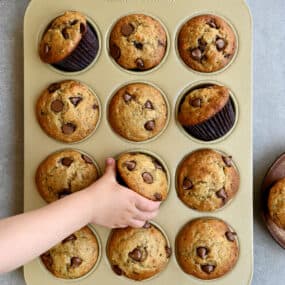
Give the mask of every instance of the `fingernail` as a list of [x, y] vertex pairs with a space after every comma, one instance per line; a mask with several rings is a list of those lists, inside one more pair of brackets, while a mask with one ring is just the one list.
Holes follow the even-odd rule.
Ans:
[[106, 160], [106, 164], [110, 165], [113, 164], [114, 159], [112, 158], [107, 158]]

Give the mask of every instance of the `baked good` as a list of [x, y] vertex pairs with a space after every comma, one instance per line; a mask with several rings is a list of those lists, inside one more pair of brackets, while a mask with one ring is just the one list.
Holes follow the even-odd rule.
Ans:
[[85, 15], [75, 11], [68, 11], [53, 20], [46, 29], [39, 44], [39, 54], [42, 61], [46, 63], [51, 64], [58, 69], [69, 72], [79, 71], [87, 67], [95, 58], [99, 49], [99, 41], [98, 36], [91, 24], [87, 22]]
[[154, 201], [163, 201], [167, 198], [169, 182], [168, 181], [166, 172], [164, 168], [160, 162], [153, 157], [149, 155], [144, 153], [130, 152], [131, 153], [124, 153], [119, 156], [117, 160], [117, 169], [119, 181], [121, 183], [144, 197]]
[[49, 203], [57, 200], [87, 187], [97, 180], [99, 175], [97, 168], [91, 158], [87, 154], [74, 150], [63, 150], [52, 154], [45, 159], [39, 166], [37, 170], [35, 179], [37, 188], [40, 194], [45, 201]]
[[182, 202], [191, 208], [200, 211], [214, 211], [222, 207], [234, 197], [239, 188], [239, 174], [233, 163], [231, 156], [227, 156], [210, 149], [202, 149], [187, 155], [179, 166], [176, 174], [177, 182], [177, 193]]
[[86, 274], [94, 267], [98, 260], [99, 252], [98, 242], [96, 237], [89, 227], [86, 226], [66, 238], [60, 243], [41, 255], [41, 260], [46, 268], [55, 276], [59, 278], [68, 279], [73, 279], [78, 278]]
[[179, 106], [178, 115], [178, 120], [188, 134], [196, 138], [205, 141], [212, 141], [220, 138], [227, 134], [234, 126], [236, 115], [234, 104], [230, 96], [229, 89], [223, 86], [213, 85], [208, 85], [190, 90], [182, 99]]
[[68, 143], [77, 142], [89, 136], [96, 128], [99, 118], [99, 103], [94, 93], [92, 93], [90, 89], [82, 83], [72, 80], [69, 80], [51, 84], [48, 88], [45, 89], [39, 98], [36, 105], [36, 113], [39, 124], [48, 135], [57, 140]]
[[164, 97], [159, 90], [152, 86], [144, 83], [135, 83], [124, 86], [116, 92], [109, 104], [109, 114], [108, 114], [110, 125], [115, 132], [121, 136], [129, 140], [139, 142], [147, 140], [152, 138], [159, 134], [164, 128], [167, 122], [168, 111]]
[[122, 18], [116, 23], [111, 32], [109, 42], [110, 55], [120, 66], [128, 70], [143, 71], [151, 69], [158, 65], [161, 62], [165, 55], [167, 47], [167, 38], [165, 30], [158, 21], [149, 16], [141, 14], [131, 14], [133, 15], [128, 15]]
[[108, 242], [107, 249], [107, 256], [114, 272], [118, 275], [123, 275], [131, 279], [139, 281], [152, 277], [162, 271], [166, 266], [171, 255], [171, 250], [165, 237], [158, 228], [150, 224], [146, 227], [137, 229], [133, 228], [116, 229], [111, 232]]
[[221, 277], [232, 270], [238, 259], [239, 253], [239, 249], [237, 235], [225, 222], [215, 218], [200, 218], [195, 220], [194, 220], [185, 225], [179, 233], [176, 239], [176, 254], [177, 260], [183, 271], [200, 279], [206, 280], [215, 279]]
[[285, 178], [278, 180], [271, 188], [269, 192], [268, 201], [268, 208], [270, 216], [274, 223], [279, 227], [285, 230]]
[[195, 70], [201, 72], [214, 72], [220, 70], [229, 64], [236, 52], [236, 39], [234, 31], [226, 21], [219, 17], [214, 15], [200, 15], [191, 19], [186, 23], [184, 24], [179, 33], [178, 40], [178, 48], [180, 56], [187, 66]]

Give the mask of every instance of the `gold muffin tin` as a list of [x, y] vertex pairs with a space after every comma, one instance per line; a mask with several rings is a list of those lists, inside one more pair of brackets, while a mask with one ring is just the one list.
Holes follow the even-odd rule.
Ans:
[[[104, 159], [109, 156], [116, 156], [122, 152], [138, 150], [152, 153], [162, 159], [170, 173], [170, 189], [168, 199], [162, 204], [158, 217], [154, 220], [164, 231], [174, 252], [175, 238], [181, 228], [190, 220], [205, 216], [216, 217], [226, 221], [238, 234], [240, 249], [239, 259], [233, 270], [221, 278], [209, 281], [213, 285], [225, 285], [234, 284], [245, 285], [250, 284], [253, 270], [253, 240], [252, 153], [252, 27], [251, 16], [244, 0], [201, 0], [197, 1], [181, 0], [51, 0], [32, 0], [27, 9], [24, 22], [24, 124], [25, 128], [24, 151], [24, 210], [28, 211], [44, 206], [45, 203], [37, 191], [34, 179], [37, 168], [41, 161], [55, 151], [73, 147], [89, 154], [98, 162], [100, 168], [104, 169]], [[193, 210], [184, 205], [177, 196], [175, 186], [175, 173], [179, 164], [187, 154], [201, 148], [211, 148], [232, 155], [241, 177], [240, 189], [233, 201], [218, 211], [211, 213], [204, 213]], [[78, 80], [86, 84], [96, 93], [101, 104], [101, 119], [95, 132], [85, 140], [73, 145], [61, 143], [47, 136], [41, 129], [36, 119], [35, 104], [40, 94], [49, 84], [66, 79]], [[118, 88], [130, 82], [146, 82], [160, 88], [166, 96], [169, 107], [169, 121], [163, 132], [156, 138], [143, 143], [129, 142], [114, 133], [107, 120], [108, 102]], [[67, 10], [76, 10], [85, 14], [98, 33], [100, 49], [96, 59], [89, 67], [82, 71], [74, 73], [66, 73], [42, 63], [38, 55], [38, 43], [44, 30], [51, 20]], [[228, 66], [219, 72], [211, 73], [199, 73], [185, 66], [178, 55], [176, 43], [177, 35], [183, 23], [195, 15], [208, 13], [220, 16], [227, 20], [235, 30], [238, 41], [238, 48], [236, 56]], [[226, 136], [213, 142], [203, 142], [192, 138], [185, 134], [176, 119], [177, 102], [186, 91], [196, 85], [214, 82], [225, 85], [230, 88], [238, 112], [234, 129]], [[145, 72], [133, 72], [122, 69], [109, 57], [108, 46], [110, 30], [120, 17], [134, 13], [142, 13], [158, 19], [166, 29], [168, 37], [168, 47], [166, 56], [160, 66]], [[102, 257], [94, 270], [82, 278], [68, 281], [56, 278], [42, 266], [40, 259], [36, 259], [25, 266], [24, 271], [25, 278], [28, 285], [59, 285], [68, 283], [88, 285], [95, 284], [134, 284], [132, 280], [114, 274], [107, 259], [105, 250], [110, 230], [95, 226], [102, 251]], [[151, 284], [187, 284], [200, 285], [206, 282], [184, 273], [177, 263], [175, 254], [173, 254], [166, 269], [152, 279], [140, 282]]]

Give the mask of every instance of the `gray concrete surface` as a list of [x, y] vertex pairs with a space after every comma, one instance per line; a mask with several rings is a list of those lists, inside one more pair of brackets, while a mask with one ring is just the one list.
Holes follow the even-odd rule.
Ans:
[[[284, 55], [285, 45], [285, 0], [248, 0], [254, 19], [255, 29], [254, 42], [255, 46], [254, 61], [254, 178], [255, 200], [254, 237], [255, 271], [252, 285], [285, 285], [285, 270], [283, 265], [285, 260], [285, 253], [270, 237], [261, 220], [259, 212], [259, 187], [264, 173], [276, 156], [285, 151], [285, 59]], [[25, 8], [29, 0], [0, 0], [0, 218], [22, 212], [23, 195], [22, 182], [23, 152], [22, 146], [23, 136], [23, 94], [22, 21]], [[0, 285], [25, 285], [21, 269], [10, 273], [0, 276]], [[0, 252], [0, 262], [5, 258]], [[235, 285], [244, 285], [237, 282]]]

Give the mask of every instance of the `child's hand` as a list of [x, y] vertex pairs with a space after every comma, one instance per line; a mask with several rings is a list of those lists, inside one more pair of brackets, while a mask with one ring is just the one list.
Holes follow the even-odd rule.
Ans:
[[93, 194], [94, 210], [92, 214], [91, 222], [96, 224], [111, 228], [117, 228], [130, 226], [133, 227], [143, 227], [146, 221], [153, 219], [158, 213], [160, 202], [155, 202], [147, 199], [129, 189], [118, 184], [116, 178], [115, 160], [109, 157], [106, 161], [106, 166], [105, 173], [102, 177], [87, 189]]

